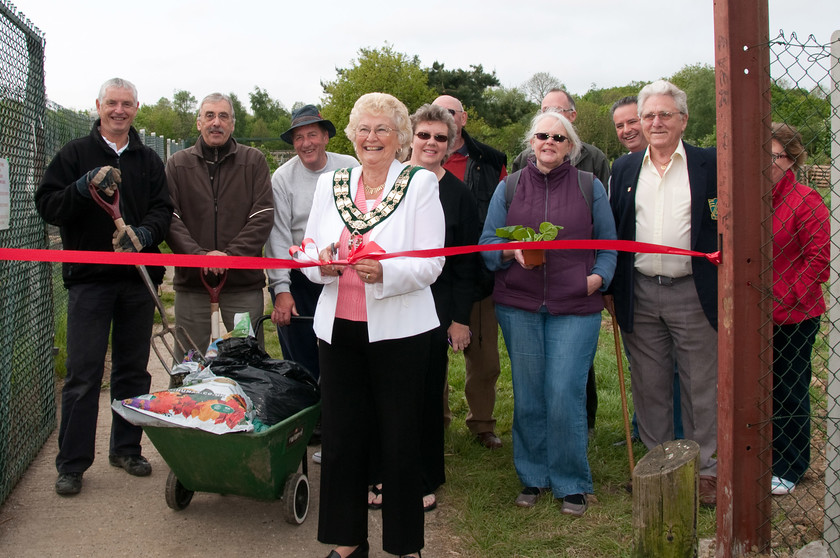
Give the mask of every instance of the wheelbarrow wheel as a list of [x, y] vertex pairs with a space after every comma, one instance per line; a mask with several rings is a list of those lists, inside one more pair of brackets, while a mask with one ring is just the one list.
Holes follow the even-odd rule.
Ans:
[[309, 494], [310, 496], [309, 484], [307, 476], [300, 473], [295, 473], [287, 479], [284, 488], [283, 498], [284, 506], [284, 519], [289, 523], [295, 525], [299, 525], [303, 523], [307, 516], [309, 507]]
[[165, 495], [167, 505], [172, 509], [178, 511], [185, 509], [189, 505], [194, 494], [194, 491], [189, 490], [184, 487], [177, 478], [174, 472], [170, 471], [166, 484]]

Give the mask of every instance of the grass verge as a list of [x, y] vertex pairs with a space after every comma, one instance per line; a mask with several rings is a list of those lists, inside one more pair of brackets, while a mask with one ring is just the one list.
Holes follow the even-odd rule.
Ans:
[[[544, 498], [532, 509], [517, 508], [513, 502], [522, 487], [514, 470], [511, 432], [513, 416], [513, 400], [509, 360], [500, 334], [499, 340], [502, 370], [497, 386], [496, 416], [498, 433], [505, 444], [501, 450], [488, 451], [475, 442], [465, 424], [467, 406], [464, 397], [464, 361], [462, 355], [451, 353], [449, 374], [451, 387], [450, 402], [454, 417], [446, 436], [446, 483], [439, 492], [440, 511], [444, 514], [460, 556], [525, 557], [630, 557], [632, 549], [632, 496], [626, 489], [630, 476], [626, 447], [613, 445], [624, 438], [624, 426], [612, 329], [609, 317], [605, 313], [595, 363], [599, 403], [595, 434], [589, 445], [589, 458], [594, 484], [594, 496], [586, 513], [581, 519], [563, 515], [552, 498]], [[715, 510], [701, 508], [698, 520], [698, 534], [700, 538], [714, 537], [715, 528]], [[644, 445], [634, 444], [635, 461], [645, 455]], [[629, 395], [629, 377], [625, 360], [626, 391]]]

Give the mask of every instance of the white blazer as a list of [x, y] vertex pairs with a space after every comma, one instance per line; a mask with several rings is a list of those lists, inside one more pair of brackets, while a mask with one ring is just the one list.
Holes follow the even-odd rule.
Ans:
[[[383, 278], [381, 283], [365, 284], [365, 294], [368, 323], [368, 333], [370, 342], [408, 337], [431, 330], [439, 325], [430, 286], [441, 273], [445, 260], [443, 256], [431, 258], [397, 258], [382, 260]], [[394, 212], [370, 231], [370, 241], [374, 241], [387, 252], [440, 248], [444, 246], [445, 227], [443, 210], [439, 200], [439, 185], [436, 175], [422, 168], [414, 174], [404, 198]], [[318, 251], [339, 240], [345, 226], [336, 208], [333, 192], [333, 172], [326, 172], [319, 177], [304, 237], [314, 239]], [[338, 292], [338, 277], [322, 276], [318, 267], [303, 268], [303, 271], [312, 282], [324, 284], [314, 316], [314, 331], [319, 339], [331, 342]], [[399, 174], [406, 165], [395, 160], [389, 169], [383, 197], [387, 196]], [[351, 169], [350, 184], [350, 198], [355, 199], [362, 167]], [[317, 254], [313, 248], [306, 252], [317, 259]]]

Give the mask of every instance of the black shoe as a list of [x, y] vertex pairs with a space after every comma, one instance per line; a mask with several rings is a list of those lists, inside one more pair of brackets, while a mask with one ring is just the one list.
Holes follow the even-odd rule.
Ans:
[[[357, 548], [346, 557], [348, 558], [368, 558], [369, 554], [369, 544], [366, 539], [365, 542], [357, 546]], [[326, 558], [340, 558], [340, 556], [335, 550], [331, 550]]]
[[81, 492], [83, 473], [59, 473], [58, 477], [55, 483], [55, 490], [57, 494], [65, 496], [77, 494]]
[[123, 469], [131, 475], [140, 477], [150, 475], [152, 470], [151, 466], [145, 457], [139, 455], [125, 456], [109, 455], [109, 462], [111, 466], [124, 468]]
[[572, 494], [564, 497], [561, 508], [561, 513], [578, 517], [583, 516], [588, 507], [588, 503], [585, 494]]

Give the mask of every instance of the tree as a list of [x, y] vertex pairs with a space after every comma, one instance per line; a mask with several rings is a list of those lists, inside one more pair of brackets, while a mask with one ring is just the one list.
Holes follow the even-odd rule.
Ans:
[[276, 140], [265, 141], [265, 147], [269, 149], [288, 149], [288, 144], [279, 139], [280, 135], [291, 125], [290, 115], [281, 102], [270, 97], [269, 93], [265, 90], [255, 86], [254, 91], [248, 94], [254, 118], [249, 131], [250, 137], [261, 138], [277, 138]]
[[443, 63], [435, 61], [430, 69], [426, 69], [429, 85], [436, 90], [438, 95], [450, 95], [459, 99], [465, 108], [471, 107], [477, 110], [479, 115], [484, 115], [485, 111], [484, 98], [484, 92], [490, 87], [500, 86], [500, 83], [494, 71], [489, 74], [484, 71], [482, 65], [470, 65], [470, 70], [457, 69], [453, 70], [446, 70]]
[[541, 105], [542, 100], [549, 91], [556, 88], [561, 89], [565, 89], [565, 87], [559, 79], [546, 72], [539, 72], [534, 74], [531, 78], [522, 84], [522, 89], [529, 100]]
[[[344, 130], [349, 120], [349, 115], [355, 102], [361, 95], [371, 92], [382, 92], [391, 94], [404, 103], [411, 113], [421, 105], [432, 101], [436, 94], [427, 84], [427, 73], [420, 68], [419, 58], [396, 52], [387, 44], [379, 49], [363, 48], [359, 50], [358, 60], [352, 62], [350, 68], [336, 69], [337, 77], [334, 81], [321, 83], [324, 93], [322, 115], [333, 122], [338, 130]], [[330, 142], [331, 150], [352, 154], [354, 148], [344, 134], [339, 133]]]
[[183, 135], [179, 135], [180, 121], [178, 114], [173, 108], [171, 103], [167, 98], [161, 97], [155, 105], [142, 105], [139, 109], [136, 116], [134, 125], [138, 130], [143, 129], [161, 136], [176, 139], [186, 137]]
[[249, 122], [250, 116], [242, 103], [235, 94], [231, 92], [228, 96], [231, 100], [232, 107], [236, 118], [233, 134], [235, 138], [245, 137], [245, 133]]
[[517, 88], [492, 87], [484, 92], [482, 102], [485, 108], [483, 115], [473, 114], [474, 110], [469, 110], [469, 116], [467, 124], [467, 130], [470, 135], [506, 153], [511, 162], [523, 148], [522, 141], [532, 118], [540, 105], [531, 102], [527, 99], [524, 92]]
[[189, 92], [185, 90], [176, 90], [173, 95], [172, 108], [178, 116], [178, 129], [173, 137], [181, 138], [185, 139], [197, 136], [196, 120], [197, 104], [196, 98]]
[[792, 86], [780, 80], [771, 85], [771, 113], [773, 122], [783, 122], [796, 127], [802, 136], [803, 144], [808, 152], [810, 161], [816, 164], [826, 164], [830, 163], [831, 147], [831, 130], [830, 123], [831, 109], [830, 100], [820, 96], [819, 92], [812, 92]]
[[275, 122], [283, 117], [288, 117], [289, 114], [278, 100], [272, 99], [267, 91], [255, 85], [253, 92], [249, 93], [249, 98], [253, 114], [256, 118], [260, 118], [268, 123]]
[[713, 138], [716, 127], [716, 95], [715, 86], [716, 82], [714, 68], [707, 64], [696, 64], [685, 66], [668, 79], [686, 93], [689, 112], [689, 120], [683, 136], [686, 141], [692, 144], [701, 146], [708, 141], [709, 137]]

